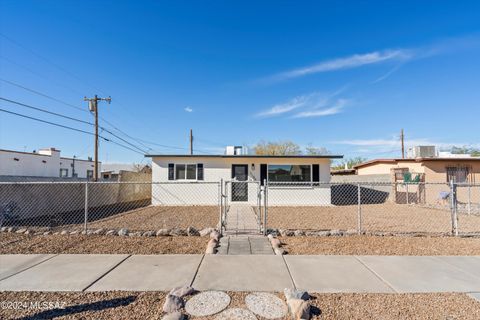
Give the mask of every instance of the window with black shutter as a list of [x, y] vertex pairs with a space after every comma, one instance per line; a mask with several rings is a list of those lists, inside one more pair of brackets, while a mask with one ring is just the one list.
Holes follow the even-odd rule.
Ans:
[[314, 185], [319, 185], [318, 183], [320, 180], [320, 174], [319, 165], [317, 164], [313, 164], [312, 167], [312, 182], [318, 182]]
[[202, 163], [198, 163], [197, 166], [197, 180], [204, 180], [204, 168]]
[[260, 167], [260, 177], [262, 187], [264, 184], [264, 180], [267, 179], [267, 173], [268, 169], [267, 168], [267, 164], [261, 164]]
[[173, 163], [169, 163], [168, 166], [168, 180], [175, 180], [174, 164]]

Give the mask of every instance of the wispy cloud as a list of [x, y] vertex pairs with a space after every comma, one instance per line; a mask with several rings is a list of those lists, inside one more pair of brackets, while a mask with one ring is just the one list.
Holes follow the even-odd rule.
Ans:
[[344, 106], [348, 103], [346, 99], [338, 99], [335, 104], [331, 107], [322, 109], [315, 109], [307, 111], [300, 112], [292, 116], [292, 118], [304, 118], [319, 117], [332, 115], [337, 114], [343, 111]]
[[280, 116], [286, 114], [290, 114], [295, 111], [299, 113], [294, 114], [291, 118], [300, 118], [325, 116], [337, 113], [345, 106], [347, 99], [337, 99], [336, 97], [342, 93], [345, 89], [345, 87], [329, 94], [318, 92], [297, 96], [284, 103], [278, 104], [268, 109], [261, 111], [254, 116], [258, 118], [262, 118]]
[[263, 80], [275, 82], [304, 76], [312, 74], [355, 68], [367, 65], [382, 63], [388, 61], [405, 61], [413, 57], [413, 51], [402, 49], [392, 50], [378, 51], [362, 54], [355, 54], [350, 56], [328, 60], [326, 60], [316, 64], [279, 73], [269, 77]]
[[260, 112], [255, 115], [258, 117], [268, 117], [277, 116], [291, 111], [297, 109], [306, 105], [311, 98], [311, 94], [307, 95], [304, 95], [296, 97], [285, 103], [275, 105], [269, 109]]
[[184, 111], [189, 113], [193, 112], [193, 109], [192, 108], [187, 106], [187, 107], [184, 108]]
[[[346, 145], [359, 148], [355, 151], [358, 153], [369, 154], [373, 155], [376, 154], [388, 154], [396, 152], [400, 152], [401, 144], [400, 138], [392, 134], [391, 138], [381, 139], [359, 139], [336, 141], [333, 143]], [[418, 138], [414, 139], [405, 139], [405, 147], [408, 148], [421, 145], [433, 145], [440, 149], [449, 149], [454, 146], [460, 146], [479, 147], [480, 145], [462, 142], [450, 142], [438, 141], [425, 138]]]

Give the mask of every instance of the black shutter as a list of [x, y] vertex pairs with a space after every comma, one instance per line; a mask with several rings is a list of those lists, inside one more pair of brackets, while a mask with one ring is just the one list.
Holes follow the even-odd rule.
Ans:
[[204, 180], [204, 168], [202, 163], [198, 163], [197, 166], [197, 180]]
[[[320, 180], [320, 174], [319, 165], [317, 164], [313, 164], [312, 167], [312, 181], [315, 182], [319, 182]], [[318, 183], [314, 185], [319, 185]]]
[[263, 187], [264, 183], [264, 180], [267, 179], [267, 164], [261, 164], [260, 167], [260, 176], [261, 184]]
[[169, 163], [168, 166], [168, 180], [173, 180], [175, 179], [174, 170], [174, 165], [173, 163]]

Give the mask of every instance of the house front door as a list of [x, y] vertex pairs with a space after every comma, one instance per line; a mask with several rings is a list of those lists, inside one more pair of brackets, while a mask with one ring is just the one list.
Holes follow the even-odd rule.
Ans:
[[248, 178], [248, 165], [232, 165], [232, 179], [237, 180], [232, 182], [232, 188], [231, 192], [232, 198], [231, 196], [232, 201], [244, 201], [242, 202], [248, 201], [248, 182], [246, 182]]

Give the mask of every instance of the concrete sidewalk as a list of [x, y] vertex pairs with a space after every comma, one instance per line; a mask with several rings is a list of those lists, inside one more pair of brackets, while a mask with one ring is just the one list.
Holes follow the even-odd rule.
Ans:
[[200, 290], [213, 289], [235, 291], [280, 291], [286, 288], [299, 288], [314, 292], [364, 292], [369, 293], [444, 292], [480, 292], [480, 256], [332, 256], [217, 255], [66, 255], [0, 255], [0, 291], [98, 291], [121, 290], [144, 291], [166, 291], [176, 286], [191, 285]]

